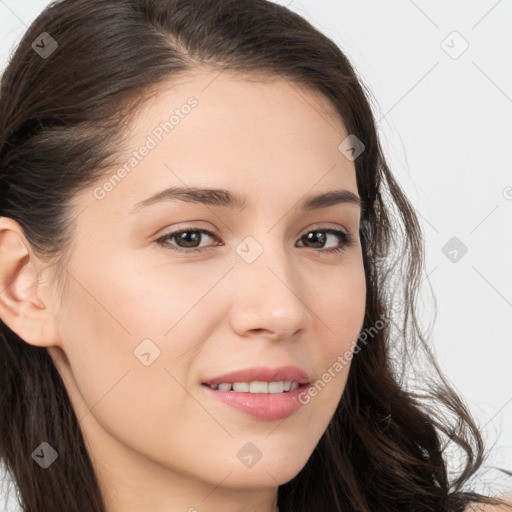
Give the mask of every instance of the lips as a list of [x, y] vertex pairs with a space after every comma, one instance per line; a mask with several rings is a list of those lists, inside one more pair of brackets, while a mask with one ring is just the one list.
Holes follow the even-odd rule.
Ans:
[[248, 368], [231, 372], [211, 378], [203, 380], [202, 384], [207, 385], [212, 385], [225, 383], [246, 382], [260, 381], [269, 382], [291, 381], [300, 384], [307, 384], [311, 381], [307, 372], [296, 366], [292, 365], [273, 368], [260, 366]]

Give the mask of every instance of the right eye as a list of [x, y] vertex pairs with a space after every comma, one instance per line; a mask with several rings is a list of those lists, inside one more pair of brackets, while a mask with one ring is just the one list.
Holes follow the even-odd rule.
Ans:
[[[156, 243], [164, 248], [180, 252], [202, 252], [211, 249], [212, 245], [204, 247], [198, 247], [197, 242], [200, 240], [202, 232], [212, 238], [216, 238], [216, 234], [204, 229], [197, 229], [187, 228], [172, 232], [167, 234], [157, 239]], [[176, 242], [180, 244], [185, 244], [185, 247], [173, 247], [175, 244], [170, 244], [168, 241], [176, 238]]]

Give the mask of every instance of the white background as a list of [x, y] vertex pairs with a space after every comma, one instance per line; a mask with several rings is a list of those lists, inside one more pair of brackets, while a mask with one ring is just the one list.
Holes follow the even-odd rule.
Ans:
[[[512, 470], [512, 220], [512, 0], [458, 1], [402, 0], [398, 1], [278, 0], [303, 16], [340, 46], [374, 96], [374, 109], [383, 146], [390, 166], [409, 196], [419, 215], [425, 235], [427, 262], [424, 283], [430, 282], [437, 301], [438, 314], [431, 334], [431, 339], [442, 368], [473, 411], [489, 444], [496, 443], [488, 463]], [[11, 52], [30, 23], [49, 2], [41, 0], [0, 0], [0, 65], [3, 69]], [[469, 250], [454, 263], [443, 254], [442, 247], [453, 237], [457, 237]]]

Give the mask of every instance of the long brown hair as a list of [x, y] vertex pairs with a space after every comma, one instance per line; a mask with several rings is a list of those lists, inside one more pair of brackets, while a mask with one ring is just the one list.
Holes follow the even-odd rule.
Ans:
[[[278, 502], [281, 512], [418, 511], [462, 511], [470, 501], [499, 502], [473, 493], [465, 487], [484, 461], [483, 439], [463, 402], [445, 380], [430, 353], [414, 309], [423, 269], [423, 242], [417, 216], [385, 162], [370, 105], [369, 95], [346, 57], [333, 42], [292, 10], [265, 0], [64, 0], [51, 3], [28, 28], [3, 74], [0, 86], [0, 215], [17, 220], [36, 253], [51, 260], [62, 276], [74, 229], [69, 207], [74, 194], [95, 183], [114, 161], [126, 127], [141, 104], [164, 81], [199, 66], [279, 78], [322, 92], [332, 103], [348, 131], [364, 143], [365, 149], [355, 160], [358, 190], [364, 204], [360, 230], [367, 284], [367, 299], [363, 333], [354, 355], [345, 391], [330, 424], [308, 461], [296, 477], [278, 488]], [[0, 455], [17, 482], [24, 512], [105, 512], [105, 502], [66, 388], [46, 349], [29, 345], [0, 322]], [[45, 440], [59, 453], [58, 462], [45, 469], [34, 463], [30, 453]], [[460, 447], [465, 462], [455, 478], [448, 478], [445, 445]], [[406, 379], [403, 369], [417, 365], [421, 353], [430, 369], [423, 386]]]

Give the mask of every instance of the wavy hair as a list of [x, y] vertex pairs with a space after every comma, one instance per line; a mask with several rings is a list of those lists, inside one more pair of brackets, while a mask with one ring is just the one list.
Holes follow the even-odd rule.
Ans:
[[[471, 492], [465, 487], [484, 461], [483, 438], [467, 408], [437, 367], [418, 319], [416, 302], [424, 264], [423, 241], [417, 215], [384, 160], [371, 107], [371, 96], [339, 47], [302, 17], [281, 5], [264, 0], [60, 0], [52, 2], [27, 29], [4, 71], [0, 84], [0, 215], [17, 220], [34, 251], [57, 268], [56, 282], [63, 283], [65, 263], [70, 253], [73, 230], [71, 207], [74, 195], [97, 182], [111, 165], [139, 106], [164, 82], [199, 67], [215, 71], [232, 70], [248, 76], [283, 78], [298, 86], [312, 88], [328, 98], [348, 131], [364, 143], [365, 149], [355, 161], [358, 191], [364, 203], [360, 231], [367, 285], [367, 298], [363, 332], [372, 334], [357, 345], [343, 395], [325, 432], [303, 469], [290, 481], [277, 488], [280, 512], [425, 511], [462, 512], [470, 502], [499, 503], [497, 499]], [[0, 455], [15, 479], [24, 512], [106, 512], [106, 504], [64, 382], [45, 348], [29, 345], [0, 321]], [[59, 463], [42, 470], [29, 455], [44, 440], [59, 452]], [[464, 457], [460, 471], [449, 479], [446, 447], [455, 446]], [[430, 369], [422, 385], [406, 376], [407, 370], [417, 364], [422, 353]], [[43, 31], [59, 44], [52, 54], [43, 56], [32, 44], [45, 37], [48, 52], [53, 43]]]

